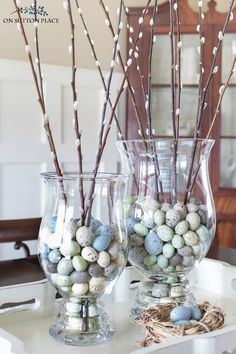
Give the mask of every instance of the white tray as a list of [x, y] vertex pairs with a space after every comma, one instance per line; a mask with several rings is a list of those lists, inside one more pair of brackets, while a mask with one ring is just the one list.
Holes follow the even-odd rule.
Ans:
[[[0, 331], [0, 354], [65, 354], [79, 353], [84, 354], [159, 354], [221, 354], [226, 351], [232, 352], [236, 347], [236, 267], [215, 260], [204, 259], [191, 275], [190, 281], [199, 302], [207, 300], [222, 307], [226, 314], [226, 324], [223, 329], [201, 335], [187, 336], [174, 340], [143, 349], [137, 349], [137, 341], [143, 339], [144, 335], [142, 329], [131, 323], [129, 319], [129, 310], [134, 299], [135, 291], [130, 289], [129, 285], [132, 280], [137, 280], [141, 277], [132, 267], [126, 268], [116, 285], [111, 295], [103, 298], [108, 312], [110, 313], [115, 330], [115, 335], [112, 341], [105, 345], [85, 347], [80, 348], [67, 346], [57, 342], [48, 334], [48, 330], [53, 321], [53, 317], [57, 306], [53, 306], [55, 294], [54, 289], [45, 281], [0, 288], [0, 306], [5, 303], [14, 303], [26, 301], [32, 299], [36, 300], [34, 304], [22, 305], [0, 310], [0, 327], [15, 337], [6, 338], [7, 334]], [[6, 339], [11, 345], [2, 353], [2, 342], [6, 343]]]

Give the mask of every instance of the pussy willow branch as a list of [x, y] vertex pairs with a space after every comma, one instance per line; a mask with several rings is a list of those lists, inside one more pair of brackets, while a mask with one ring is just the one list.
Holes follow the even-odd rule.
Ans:
[[[142, 35], [143, 21], [139, 26], [139, 28], [133, 49], [131, 54], [129, 64], [127, 61], [127, 67], [124, 74], [123, 79], [120, 86], [115, 102], [112, 109], [109, 121], [108, 121], [104, 136], [102, 145], [101, 149], [102, 153], [105, 147], [110, 130], [112, 126], [112, 124], [113, 118], [119, 102], [121, 96], [124, 90], [125, 83], [127, 80], [128, 75], [130, 66], [131, 65], [134, 58], [135, 50], [136, 47], [139, 41], [142, 37], [141, 33]], [[87, 212], [90, 210], [93, 202], [94, 185], [92, 189], [91, 187], [89, 193], [88, 197], [88, 201]], [[145, 12], [144, 16], [146, 16], [147, 10], [151, 0], [149, 0], [147, 5], [145, 8]]]
[[[128, 75], [126, 80], [127, 82], [128, 91], [134, 108], [138, 126], [138, 128], [142, 137], [142, 139], [145, 139], [145, 133], [141, 119], [141, 115], [139, 111], [135, 96], [133, 90], [132, 86], [130, 83]], [[109, 12], [104, 4], [103, 0], [99, 0], [99, 2], [101, 6], [107, 20], [109, 24], [109, 28], [112, 36], [114, 39], [115, 33], [114, 28], [113, 28], [109, 13]], [[124, 62], [121, 55], [120, 50], [118, 52], [118, 58], [122, 68], [124, 75], [126, 71], [126, 70]], [[150, 0], [148, 5], [148, 7], [151, 1], [152, 0]]]
[[198, 1], [199, 17], [199, 24], [196, 29], [199, 34], [200, 41], [199, 46], [199, 55], [200, 59], [199, 64], [199, 73], [198, 92], [198, 107], [197, 112], [200, 108], [201, 103], [201, 99], [203, 92], [203, 77], [204, 73], [203, 62], [203, 51], [205, 39], [203, 36], [202, 28], [204, 15], [202, 12], [202, 2], [200, 1]]
[[113, 52], [110, 70], [106, 87], [104, 104], [103, 105], [101, 124], [99, 135], [98, 149], [97, 151], [96, 158], [95, 167], [93, 171], [93, 180], [91, 184], [91, 193], [88, 195], [92, 197], [88, 199], [88, 206], [86, 210], [86, 222], [88, 223], [90, 219], [91, 210], [93, 198], [92, 196], [94, 191], [95, 185], [95, 179], [97, 175], [100, 163], [104, 148], [102, 144], [103, 140], [103, 136], [105, 127], [105, 122], [107, 110], [108, 103], [110, 96], [110, 90], [114, 71], [115, 61], [117, 53], [118, 43], [119, 38], [122, 27], [121, 25], [122, 21], [122, 2], [120, 1], [118, 20], [118, 24], [117, 33], [113, 38], [114, 42]]
[[175, 48], [174, 29], [174, 11], [173, 7], [174, 5], [174, 1], [170, 0], [170, 9], [169, 7], [170, 15], [170, 31], [169, 33], [171, 45], [171, 98], [172, 106], [171, 110], [172, 114], [172, 121], [173, 135], [176, 140], [177, 135], [176, 131], [175, 116], [176, 109], [175, 102], [175, 77], [176, 79], [175, 72], [175, 67], [176, 63], [175, 56]]
[[70, 0], [67, 0], [68, 7], [66, 12], [68, 13], [70, 23], [71, 33], [71, 46], [69, 51], [71, 55], [72, 59], [71, 66], [72, 64], [72, 77], [71, 84], [73, 99], [73, 109], [74, 113], [73, 124], [75, 132], [76, 138], [76, 145], [78, 161], [79, 183], [80, 202], [81, 210], [81, 225], [84, 225], [85, 215], [85, 201], [84, 197], [83, 174], [83, 160], [81, 142], [81, 134], [79, 122], [78, 111], [78, 97], [76, 87], [76, 79], [77, 69], [76, 64], [75, 41], [75, 26], [72, 13], [71, 2]]
[[203, 117], [203, 112], [206, 106], [206, 98], [210, 85], [212, 79], [214, 75], [218, 71], [218, 67], [216, 65], [222, 44], [223, 39], [228, 27], [229, 23], [232, 18], [232, 11], [235, 1], [231, 0], [229, 6], [227, 13], [225, 22], [222, 31], [219, 32], [218, 37], [218, 42], [217, 46], [213, 50], [213, 59], [209, 75], [205, 86], [202, 91], [202, 95], [198, 109], [195, 129], [194, 136], [194, 142], [192, 150], [192, 156], [186, 188], [185, 193], [185, 204], [189, 197], [190, 193], [190, 189], [193, 171], [194, 159], [196, 152], [197, 143], [196, 140], [199, 136], [200, 132], [200, 129]]
[[[235, 55], [234, 58], [232, 66], [229, 74], [225, 84], [220, 87], [219, 92], [219, 98], [216, 107], [214, 115], [209, 129], [205, 139], [209, 139], [213, 128], [215, 124], [216, 120], [219, 115], [220, 111], [220, 107], [226, 90], [228, 86], [233, 74], [235, 73], [236, 57]], [[190, 192], [191, 193], [193, 188], [198, 174], [201, 166], [201, 161], [199, 161], [198, 167], [194, 173], [191, 181]]]
[[180, 31], [180, 20], [179, 11], [178, 0], [176, 0], [174, 10], [175, 15], [176, 31], [176, 37], [177, 43], [175, 51], [176, 51], [176, 65], [175, 69], [176, 73], [176, 85], [177, 83], [176, 91], [177, 89], [176, 96], [176, 109], [175, 113], [176, 119], [175, 118], [176, 124], [176, 137], [178, 140], [179, 136], [179, 130], [180, 114], [181, 94], [181, 49], [182, 45]]
[[36, 56], [35, 63], [37, 64], [38, 70], [38, 76], [40, 83], [40, 88], [41, 96], [43, 103], [44, 107], [45, 105], [45, 101], [43, 83], [43, 79], [41, 67], [41, 62], [39, 46], [39, 36], [38, 32], [37, 13], [37, 0], [34, 0], [35, 12], [35, 24], [34, 22], [35, 29], [35, 38]]
[[[22, 20], [21, 14], [17, 5], [17, 1], [13, 0], [14, 6], [15, 4], [16, 11], [19, 21], [19, 26], [21, 34], [22, 34], [25, 46], [26, 53], [27, 53], [30, 65], [37, 94], [37, 98], [43, 117], [43, 125], [46, 132], [47, 137], [51, 153], [51, 157], [56, 171], [56, 174], [60, 177], [62, 177], [62, 172], [59, 163], [55, 146], [54, 140], [52, 134], [48, 117], [47, 117], [45, 105], [40, 91], [40, 87], [37, 76], [34, 66], [32, 56], [30, 51], [30, 47], [26, 34]], [[66, 196], [63, 193], [64, 197]]]

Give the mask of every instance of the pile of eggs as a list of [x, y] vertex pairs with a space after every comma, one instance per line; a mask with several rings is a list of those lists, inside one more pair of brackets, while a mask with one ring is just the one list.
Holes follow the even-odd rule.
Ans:
[[182, 271], [193, 266], [196, 260], [200, 260], [204, 255], [212, 236], [210, 230], [206, 227], [208, 218], [206, 206], [193, 197], [186, 205], [182, 202], [178, 202], [173, 206], [166, 202], [161, 203], [149, 196], [147, 196], [140, 201], [137, 201], [129, 207], [129, 214], [126, 220], [126, 227], [129, 237], [130, 252], [129, 253], [129, 259], [131, 263], [141, 269], [154, 274], [161, 271], [168, 273]]
[[125, 238], [117, 231], [117, 227], [113, 224], [109, 225], [103, 225], [99, 220], [92, 218], [89, 227], [85, 226], [80, 226], [80, 221], [72, 219], [64, 225], [63, 232], [57, 232], [57, 216], [51, 218], [49, 225], [45, 225], [41, 227], [39, 238], [39, 249], [41, 262], [44, 270], [49, 280], [62, 292], [77, 297], [94, 295], [96, 296], [102, 294], [106, 287], [106, 283], [115, 279], [124, 267], [126, 262]]
[[170, 314], [170, 319], [173, 324], [184, 326], [190, 326], [191, 324], [191, 320], [199, 321], [202, 317], [202, 313], [199, 307], [191, 302], [187, 302], [182, 305], [177, 306], [173, 308]]

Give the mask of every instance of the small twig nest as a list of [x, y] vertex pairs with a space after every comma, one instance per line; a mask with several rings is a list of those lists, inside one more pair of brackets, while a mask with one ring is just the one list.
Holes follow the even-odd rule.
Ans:
[[205, 333], [212, 331], [223, 327], [225, 321], [225, 317], [223, 311], [218, 307], [214, 306], [207, 302], [200, 305], [198, 305], [203, 315], [200, 321], [191, 320], [191, 325], [187, 326], [180, 325], [176, 325], [170, 321], [170, 314], [173, 308], [180, 304], [174, 302], [166, 304], [149, 308], [143, 312], [139, 318], [135, 322], [140, 325], [144, 326], [146, 336], [143, 341], [138, 343], [140, 347], [146, 347], [152, 344], [156, 343], [165, 342], [176, 337], [180, 336]]

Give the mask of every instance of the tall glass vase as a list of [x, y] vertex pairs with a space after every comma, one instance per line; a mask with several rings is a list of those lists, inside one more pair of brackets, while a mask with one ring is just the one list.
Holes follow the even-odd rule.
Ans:
[[129, 261], [147, 278], [140, 285], [135, 306], [132, 310], [134, 315], [138, 314], [144, 308], [148, 306], [175, 300], [186, 300], [190, 295], [185, 276], [198, 264], [206, 254], [213, 240], [216, 222], [215, 211], [208, 171], [208, 161], [210, 152], [214, 142], [212, 140], [172, 139], [158, 139], [154, 140], [136, 140], [117, 142], [124, 171], [129, 177], [124, 196], [125, 222], [124, 228], [129, 236]]
[[[60, 178], [52, 173], [43, 173], [42, 177], [46, 187], [47, 198], [39, 235], [39, 255], [42, 267], [48, 279], [62, 297], [56, 323], [50, 328], [49, 332], [55, 339], [71, 345], [88, 345], [106, 342], [111, 338], [114, 332], [108, 316], [104, 309], [100, 299], [104, 293], [110, 293], [114, 284], [125, 266], [127, 258], [127, 240], [126, 235], [117, 224], [122, 220], [122, 204], [119, 208], [115, 207], [117, 202], [123, 198], [124, 179], [119, 176], [108, 174], [98, 174], [95, 180], [95, 186], [92, 195], [92, 208], [87, 210], [86, 219], [82, 221], [82, 215], [91, 202], [91, 189], [94, 183], [93, 174], [85, 174], [80, 177], [76, 174], [67, 174]], [[85, 198], [84, 211], [81, 207], [81, 190], [80, 178], [82, 178]]]

